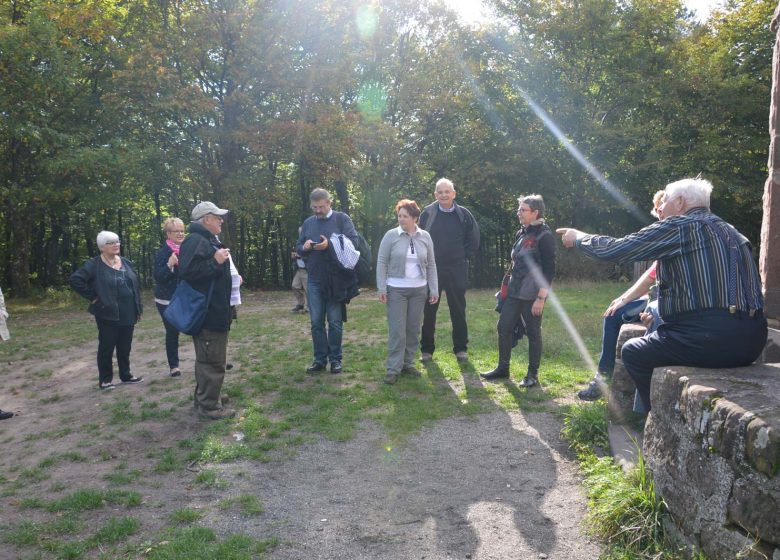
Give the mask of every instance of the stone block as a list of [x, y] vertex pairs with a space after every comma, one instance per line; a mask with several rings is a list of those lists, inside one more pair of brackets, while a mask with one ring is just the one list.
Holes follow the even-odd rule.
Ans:
[[780, 492], [775, 492], [761, 484], [761, 480], [755, 481], [748, 478], [742, 478], [735, 481], [728, 505], [728, 521], [740, 526], [753, 535], [760, 535], [763, 540], [774, 543], [780, 543]]
[[780, 330], [776, 328], [768, 328], [768, 334], [767, 343], [763, 352], [757, 361], [760, 363], [776, 363], [780, 362]]
[[610, 390], [609, 401], [611, 406], [624, 413], [632, 411], [636, 387], [634, 381], [629, 375], [621, 359], [617, 359], [614, 368], [612, 381], [610, 385]]
[[639, 323], [626, 323], [621, 326], [616, 347], [617, 352], [616, 356], [618, 359], [622, 359], [622, 352], [621, 354], [622, 347], [627, 340], [644, 336], [646, 332], [646, 328]]
[[780, 414], [780, 364], [758, 364], [744, 368], [710, 369], [673, 366], [655, 369], [651, 386], [652, 411], [646, 424], [643, 451], [657, 491], [665, 500], [674, 523], [689, 542], [694, 542], [713, 559], [742, 557], [747, 558], [772, 558], [780, 545]]
[[768, 544], [760, 542], [744, 532], [734, 527], [725, 526], [718, 524], [707, 524], [702, 529], [700, 537], [700, 548], [709, 560], [733, 560], [737, 559], [744, 560], [765, 560], [772, 557], [774, 547]]

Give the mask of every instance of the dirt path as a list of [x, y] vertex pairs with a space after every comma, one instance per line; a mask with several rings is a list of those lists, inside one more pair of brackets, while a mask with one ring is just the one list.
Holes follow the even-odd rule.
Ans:
[[[560, 418], [548, 413], [527, 414], [498, 412], [441, 421], [392, 449], [379, 426], [365, 422], [354, 439], [346, 443], [318, 440], [303, 445], [293, 458], [265, 463], [246, 461], [211, 466], [227, 484], [222, 488], [193, 484], [196, 473], [180, 468], [170, 473], [160, 468], [162, 454], [199, 433], [202, 425], [191, 412], [192, 375], [173, 380], [163, 374], [165, 362], [158, 317], [150, 313], [137, 330], [133, 361], [135, 372], [148, 378], [141, 386], [120, 387], [106, 395], [95, 389], [93, 338], [73, 346], [47, 339], [47, 319], [38, 315], [19, 316], [15, 325], [31, 342], [18, 350], [14, 359], [0, 362], [0, 409], [16, 411], [18, 417], [0, 423], [1, 526], [13, 527], [25, 520], [44, 524], [52, 515], [29, 504], [30, 499], [54, 500], [81, 488], [112, 488], [112, 476], [125, 475], [130, 479], [121, 488], [139, 492], [143, 502], [128, 513], [141, 521], [141, 532], [131, 539], [140, 545], [171, 525], [170, 514], [186, 506], [206, 513], [200, 524], [214, 528], [221, 537], [236, 533], [263, 538], [274, 535], [282, 541], [267, 557], [281, 559], [597, 559], [602, 547], [585, 536], [581, 527], [585, 503], [573, 459], [559, 438]], [[256, 516], [241, 516], [237, 511], [216, 507], [222, 499], [249, 494], [259, 497], [265, 512]], [[288, 313], [288, 293], [248, 300], [241, 312]], [[37, 549], [0, 542], [0, 559], [57, 556]], [[86, 526], [95, 529], [110, 515], [124, 513], [120, 506], [81, 514]], [[49, 321], [90, 322], [83, 312], [58, 315]], [[192, 362], [191, 344], [182, 344], [183, 363]], [[84, 557], [98, 557], [97, 548]]]

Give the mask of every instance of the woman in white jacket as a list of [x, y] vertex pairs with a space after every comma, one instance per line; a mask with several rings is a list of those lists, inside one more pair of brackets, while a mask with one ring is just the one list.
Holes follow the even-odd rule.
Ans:
[[[6, 320], [9, 316], [7, 312], [3, 295], [0, 288], [0, 340], [6, 341], [11, 339], [7, 325]], [[0, 420], [7, 419], [13, 417], [14, 413], [0, 410]]]

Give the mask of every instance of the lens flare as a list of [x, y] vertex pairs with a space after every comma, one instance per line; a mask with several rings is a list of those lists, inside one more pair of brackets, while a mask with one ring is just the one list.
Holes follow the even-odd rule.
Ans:
[[378, 23], [378, 14], [376, 9], [374, 6], [366, 5], [368, 6], [363, 6], [358, 9], [355, 17], [358, 34], [364, 40], [370, 39], [375, 33]]
[[359, 88], [357, 105], [360, 112], [367, 120], [375, 121], [380, 119], [385, 108], [387, 100], [387, 95], [382, 85], [377, 82], [369, 82], [364, 84]]

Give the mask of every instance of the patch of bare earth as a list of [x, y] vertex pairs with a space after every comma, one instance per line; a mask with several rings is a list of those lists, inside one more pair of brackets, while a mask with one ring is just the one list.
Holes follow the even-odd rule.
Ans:
[[[140, 507], [111, 506], [80, 514], [89, 529], [74, 537], [86, 538], [112, 516], [130, 515], [139, 521], [140, 531], [129, 540], [134, 543], [154, 542], [164, 528], [171, 526], [170, 513], [185, 507], [198, 508], [207, 514], [201, 521], [222, 536], [239, 533], [258, 538], [278, 537], [282, 544], [267, 554], [272, 559], [449, 559], [596, 559], [601, 546], [585, 536], [581, 526], [585, 503], [574, 461], [559, 438], [560, 419], [549, 413], [526, 414], [498, 412], [437, 422], [394, 449], [378, 426], [365, 422], [353, 440], [346, 442], [315, 440], [302, 446], [293, 458], [262, 463], [249, 461], [207, 466], [216, 469], [226, 486], [208, 487], [195, 483], [196, 472], [181, 462], [173, 473], [155, 470], [165, 449], [181, 457], [186, 453], [179, 442], [196, 437], [204, 425], [193, 413], [191, 404], [193, 351], [187, 336], [180, 347], [184, 375], [179, 379], [166, 376], [162, 325], [150, 300], [146, 318], [138, 325], [132, 359], [134, 373], [146, 377], [144, 383], [102, 393], [98, 390], [95, 363], [96, 338], [80, 346], [35, 354], [35, 358], [0, 362], [0, 409], [14, 411], [18, 416], [0, 423], [0, 471], [6, 479], [0, 512], [0, 526], [14, 526], [22, 520], [48, 521], [53, 514], [23, 505], [28, 499], [55, 500], [83, 488], [132, 490], [143, 496]], [[247, 296], [240, 315], [261, 314], [278, 323], [296, 337], [308, 332], [308, 317], [289, 315], [292, 299], [287, 293]], [[262, 500], [264, 513], [247, 517], [234, 508], [220, 509], [220, 500], [249, 494]], [[28, 557], [40, 550], [0, 543], [0, 560]], [[141, 471], [132, 482], [115, 486], [106, 476]], [[260, 351], [244, 340], [242, 348], [231, 345], [228, 356]], [[54, 457], [39, 481], [30, 477], [29, 470]], [[238, 382], [242, 365], [226, 376], [226, 386]], [[73, 312], [61, 320], [88, 322], [91, 317]], [[40, 316], [29, 315], [16, 321], [41, 321]]]

